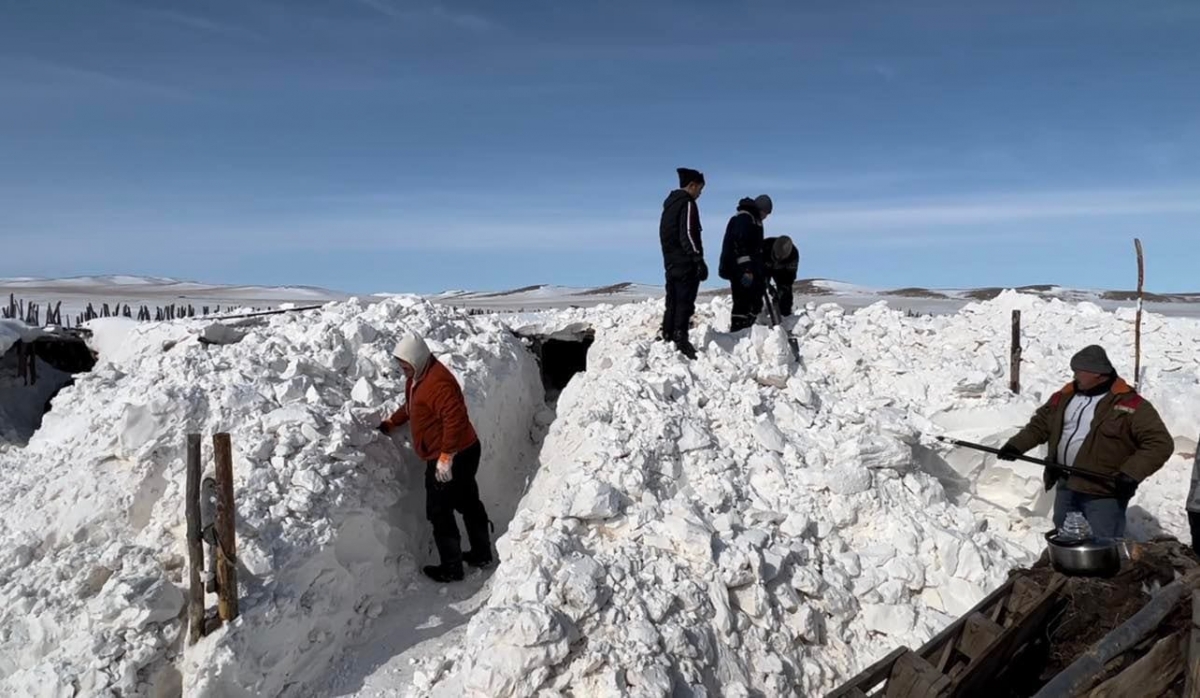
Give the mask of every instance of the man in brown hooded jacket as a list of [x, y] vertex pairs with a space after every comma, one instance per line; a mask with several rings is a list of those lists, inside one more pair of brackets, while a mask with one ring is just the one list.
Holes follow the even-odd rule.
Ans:
[[1161, 468], [1174, 452], [1174, 441], [1154, 407], [1118, 376], [1102, 347], [1093, 344], [1080, 351], [1070, 361], [1076, 379], [1054, 394], [1037, 410], [1028, 424], [1002, 447], [1000, 459], [1009, 460], [1042, 444], [1048, 444], [1048, 461], [1097, 474], [1096, 478], [1066, 474], [1054, 468], [1047, 468], [1043, 478], [1047, 490], [1060, 483], [1055, 499], [1053, 519], [1056, 528], [1061, 527], [1068, 513], [1081, 512], [1098, 538], [1121, 538], [1125, 531], [1125, 511], [1139, 483]]

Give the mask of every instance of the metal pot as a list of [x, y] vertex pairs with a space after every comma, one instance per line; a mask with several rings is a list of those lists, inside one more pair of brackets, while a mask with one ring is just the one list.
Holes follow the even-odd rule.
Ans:
[[1121, 547], [1116, 540], [1104, 539], [1090, 539], [1082, 541], [1063, 541], [1058, 539], [1055, 530], [1045, 534], [1050, 561], [1055, 569], [1065, 574], [1084, 576], [1109, 576], [1119, 571], [1121, 566]]

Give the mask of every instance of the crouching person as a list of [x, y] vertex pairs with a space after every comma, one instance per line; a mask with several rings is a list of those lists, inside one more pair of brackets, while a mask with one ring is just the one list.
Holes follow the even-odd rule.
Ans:
[[1091, 473], [1093, 477], [1066, 474], [1061, 470], [1046, 468], [1043, 481], [1047, 491], [1059, 483], [1054, 504], [1053, 521], [1056, 528], [1061, 528], [1069, 512], [1081, 512], [1096, 536], [1102, 538], [1119, 538], [1124, 536], [1126, 525], [1126, 509], [1140, 482], [1159, 470], [1174, 452], [1174, 441], [1154, 407], [1118, 376], [1102, 347], [1093, 345], [1083, 349], [1070, 360], [1074, 381], [1055, 393], [1037, 410], [1028, 424], [1001, 448], [999, 459], [1011, 460], [1041, 444], [1048, 444], [1049, 461]]
[[[406, 377], [406, 403], [378, 426], [385, 434], [405, 424], [410, 424], [413, 450], [427, 463], [425, 479], [427, 517], [431, 524], [441, 564], [422, 568], [425, 574], [439, 583], [464, 579], [463, 562], [480, 568], [492, 562], [488, 516], [479, 495], [476, 476], [481, 454], [481, 444], [470, 421], [466, 404], [459, 384], [447, 368], [433, 356], [421, 336], [408, 334], [395, 346], [394, 355]], [[461, 549], [461, 539], [454, 511], [462, 514], [471, 548], [464, 554]]]
[[790, 317], [793, 313], [794, 293], [793, 289], [798, 271], [799, 254], [790, 236], [766, 237], [762, 242], [765, 274], [774, 285], [778, 295], [779, 310], [781, 317]]

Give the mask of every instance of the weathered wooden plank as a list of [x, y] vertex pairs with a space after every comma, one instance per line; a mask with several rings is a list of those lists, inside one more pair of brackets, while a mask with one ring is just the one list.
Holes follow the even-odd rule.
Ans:
[[1042, 631], [1051, 613], [1059, 604], [1065, 579], [1057, 576], [1026, 614], [1009, 627], [963, 672], [955, 677], [951, 695], [965, 698], [986, 694], [986, 688], [1019, 649], [1038, 633]]
[[941, 651], [935, 666], [939, 673], [945, 673], [951, 659], [955, 654], [955, 648], [956, 642], [951, 641], [947, 641]]
[[936, 670], [929, 662], [909, 650], [897, 658], [888, 681], [885, 696], [889, 698], [932, 698], [943, 694], [950, 684], [950, 679]]
[[852, 695], [851, 690], [858, 689], [863, 691], [869, 690], [882, 681], [890, 674], [892, 666], [896, 659], [908, 650], [906, 647], [900, 647], [895, 650], [862, 671], [833, 692], [827, 695], [827, 698], [845, 698]]
[[1010, 391], [1015, 394], [1020, 392], [1020, 372], [1022, 348], [1021, 347], [1021, 310], [1013, 310], [1011, 322], [1010, 377]]
[[[1035, 604], [1045, 590], [1037, 584], [1023, 575], [1013, 579], [1012, 592], [1008, 600], [1007, 606], [1010, 613], [1010, 618], [1023, 615]], [[1006, 621], [1005, 626], [1011, 623]]]
[[185, 511], [187, 531], [187, 545], [190, 569], [188, 607], [189, 631], [189, 644], [195, 644], [203, 635], [204, 615], [204, 590], [200, 574], [203, 567], [203, 556], [199, 505], [201, 468], [201, 436], [197, 434], [188, 434], [186, 444], [186, 492]]
[[232, 448], [229, 433], [218, 433], [213, 436], [215, 463], [215, 476], [217, 489], [216, 530], [218, 543], [217, 558], [218, 610], [220, 619], [226, 623], [238, 617], [238, 596], [236, 563], [235, 508], [232, 468]]
[[1159, 696], [1177, 678], [1184, 667], [1182, 661], [1185, 638], [1190, 642], [1190, 633], [1181, 632], [1158, 641], [1150, 651], [1120, 673], [1089, 693], [1087, 698], [1124, 698], [1130, 696]]
[[1192, 594], [1192, 623], [1186, 660], [1186, 674], [1184, 698], [1200, 698], [1200, 590], [1194, 590]]
[[981, 613], [972, 613], [966, 617], [962, 636], [958, 644], [958, 648], [961, 652], [972, 660], [976, 659], [1005, 631], [1002, 627]]

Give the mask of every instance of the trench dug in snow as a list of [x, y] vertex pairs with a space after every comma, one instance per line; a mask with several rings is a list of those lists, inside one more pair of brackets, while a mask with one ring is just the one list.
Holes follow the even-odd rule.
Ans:
[[[486, 587], [493, 568], [482, 572], [468, 567], [464, 582], [443, 586], [422, 579], [410, 583], [404, 596], [383, 608], [365, 640], [350, 646], [334, 668], [329, 683], [319, 693], [339, 696], [368, 695], [410, 682], [414, 661], [441, 654], [447, 647], [460, 643], [467, 621], [486, 600]], [[573, 376], [587, 370], [587, 355], [595, 336], [591, 328], [574, 328], [550, 334], [526, 332], [514, 333], [535, 361], [545, 406], [533, 412], [527, 433], [511, 433], [492, 448], [486, 448], [477, 479], [482, 499], [495, 528], [492, 535], [493, 553], [497, 539], [506, 531], [539, 468], [538, 456], [542, 441], [554, 419], [554, 403]], [[415, 480], [406, 488], [409, 493], [392, 518], [394, 525], [416, 538], [423, 557], [417, 564], [436, 564], [438, 560], [429, 524], [424, 518], [423, 484]], [[500, 417], [485, 399], [469, 406], [482, 438], [498, 439], [490, 425]], [[469, 403], [471, 378], [465, 376]], [[416, 465], [407, 463], [403, 467], [408, 470]], [[463, 533], [461, 517], [456, 517]], [[464, 533], [463, 546], [469, 547]]]

